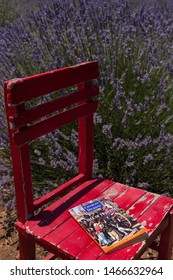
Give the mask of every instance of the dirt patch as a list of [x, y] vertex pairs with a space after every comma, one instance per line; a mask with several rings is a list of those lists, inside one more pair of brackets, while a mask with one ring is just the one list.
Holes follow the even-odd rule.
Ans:
[[[18, 234], [16, 230], [14, 230], [14, 223], [16, 216], [15, 211], [10, 211], [6, 208], [0, 207], [0, 260], [18, 260], [19, 258]], [[148, 249], [142, 256], [141, 259], [152, 260], [158, 259], [157, 258], [158, 253], [152, 249]], [[46, 256], [46, 252], [43, 249], [38, 246], [37, 245], [36, 250], [37, 259], [42, 259], [45, 254]], [[173, 258], [173, 251], [172, 253], [172, 260]]]
[[[0, 207], [0, 260], [19, 260], [19, 251], [18, 238], [18, 234], [14, 227], [14, 223], [16, 219], [16, 215], [15, 211], [10, 211], [6, 208]], [[48, 253], [38, 246], [36, 246], [36, 251], [37, 259], [41, 259]]]
[[3, 260], [7, 260], [18, 259], [18, 235], [16, 231], [14, 231], [14, 225], [13, 218], [15, 218], [15, 212], [11, 212], [11, 215], [9, 212], [7, 208], [4, 208], [0, 207], [0, 259]]

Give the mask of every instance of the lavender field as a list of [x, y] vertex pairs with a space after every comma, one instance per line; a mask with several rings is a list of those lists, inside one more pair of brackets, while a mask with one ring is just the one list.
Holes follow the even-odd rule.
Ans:
[[[3, 82], [14, 77], [22, 77], [70, 65], [88, 60], [98, 60], [101, 74], [99, 81], [100, 87], [99, 110], [95, 117], [95, 149], [94, 176], [107, 177], [116, 181], [142, 188], [159, 193], [173, 196], [173, 55], [173, 6], [172, 1], [158, 1], [92, 0], [68, 0], [30, 1], [21, 7], [18, 0], [5, 1], [0, 0], [0, 133], [0, 200], [3, 205], [10, 207], [14, 207], [14, 197], [13, 180], [3, 96]], [[77, 126], [75, 125], [54, 132], [31, 143], [31, 159], [33, 172], [34, 192], [36, 196], [72, 177], [77, 171]], [[8, 3], [8, 13], [6, 8]]]

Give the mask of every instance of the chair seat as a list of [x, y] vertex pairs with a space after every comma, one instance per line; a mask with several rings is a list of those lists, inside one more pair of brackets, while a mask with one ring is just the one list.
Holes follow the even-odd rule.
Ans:
[[[144, 190], [131, 187], [109, 180], [97, 179], [92, 179], [85, 182], [72, 191], [43, 210], [24, 224], [17, 222], [16, 226], [18, 230], [30, 239], [33, 240], [57, 256], [63, 259], [97, 259], [104, 260], [133, 259], [138, 258], [153, 241], [158, 234], [159, 227], [165, 227], [164, 222], [170, 210], [173, 206], [173, 199], [146, 191]], [[143, 224], [148, 229], [149, 235], [147, 240], [109, 254], [104, 254], [101, 249], [88, 235], [71, 216], [68, 211], [71, 208], [80, 204], [99, 197], [100, 196], [108, 196], [112, 199], [122, 208], [130, 214], [133, 218], [137, 218], [139, 222]]]

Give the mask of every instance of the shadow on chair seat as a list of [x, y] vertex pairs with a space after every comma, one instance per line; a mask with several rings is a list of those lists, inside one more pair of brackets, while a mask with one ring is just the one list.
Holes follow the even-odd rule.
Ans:
[[[139, 258], [154, 240], [158, 234], [168, 226], [167, 214], [173, 205], [172, 199], [151, 193], [141, 189], [138, 189], [108, 180], [93, 179], [85, 182], [62, 198], [58, 200], [34, 217], [21, 226], [17, 223], [16, 225], [18, 230], [26, 234], [28, 238], [43, 246], [51, 252], [62, 258], [77, 259], [134, 259]], [[147, 240], [109, 254], [104, 254], [94, 241], [92, 240], [71, 216], [68, 211], [71, 208], [77, 205], [100, 196], [108, 196], [116, 202], [122, 208], [127, 211], [133, 218], [137, 218], [139, 222], [145, 225], [149, 232], [149, 237]]]

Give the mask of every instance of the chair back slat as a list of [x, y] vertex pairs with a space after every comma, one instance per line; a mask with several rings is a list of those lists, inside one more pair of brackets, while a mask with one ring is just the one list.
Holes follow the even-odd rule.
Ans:
[[73, 92], [67, 95], [58, 98], [53, 100], [51, 100], [30, 109], [26, 110], [20, 114], [15, 115], [10, 121], [17, 128], [18, 128], [24, 125], [26, 125], [35, 121], [38, 119], [42, 118], [46, 115], [48, 115], [65, 107], [67, 107], [74, 103], [77, 103], [84, 100], [93, 98], [92, 97], [92, 96], [96, 96], [99, 92], [99, 90], [98, 86], [95, 86], [88, 88], [75, 92]]
[[94, 113], [97, 109], [98, 105], [98, 101], [95, 101], [88, 103], [74, 107], [73, 108], [54, 116], [50, 117], [45, 120], [39, 122], [29, 127], [27, 127], [18, 132], [17, 131], [14, 135], [14, 142], [17, 146], [21, 146], [50, 132], [54, 130], [72, 122], [76, 121], [81, 118]]
[[26, 78], [10, 80], [8, 83], [7, 87], [9, 91], [8, 98], [8, 105], [16, 105], [21, 103], [47, 94], [58, 90], [76, 85], [82, 82], [86, 82], [95, 79], [99, 78], [98, 63], [96, 60], [91, 62], [87, 62], [83, 63], [73, 66], [60, 69], [29, 77]]

